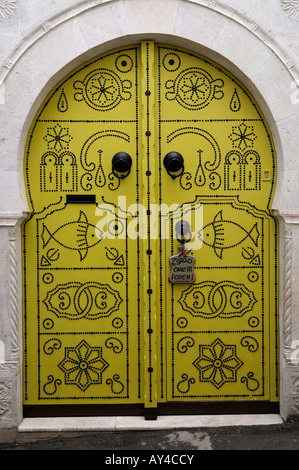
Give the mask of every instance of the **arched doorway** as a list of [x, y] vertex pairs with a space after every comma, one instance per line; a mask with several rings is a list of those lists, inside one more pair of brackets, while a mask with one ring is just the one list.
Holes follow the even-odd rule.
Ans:
[[256, 102], [246, 88], [226, 69], [195, 53], [179, 48], [145, 41], [139, 45], [120, 48], [104, 54], [80, 66], [54, 87], [37, 113], [28, 136], [25, 165], [26, 187], [32, 213], [23, 226], [24, 256], [24, 404], [29, 414], [60, 412], [86, 405], [95, 413], [123, 413], [158, 409], [165, 414], [169, 410], [199, 412], [212, 404], [226, 413], [245, 405], [256, 410], [268, 410], [278, 401], [277, 226], [271, 210], [276, 174], [274, 147], [268, 126]]

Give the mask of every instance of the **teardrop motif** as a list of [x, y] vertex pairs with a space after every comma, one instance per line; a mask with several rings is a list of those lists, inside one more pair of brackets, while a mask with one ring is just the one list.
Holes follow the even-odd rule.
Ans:
[[231, 111], [236, 112], [240, 110], [241, 106], [240, 98], [239, 97], [236, 89], [235, 89], [230, 102], [230, 107]]
[[102, 165], [101, 158], [102, 150], [100, 150], [98, 151], [99, 155], [99, 164], [95, 179], [95, 182], [96, 186], [100, 187], [104, 187], [106, 183], [106, 179]]
[[61, 112], [66, 112], [68, 109], [68, 103], [64, 90], [62, 90], [57, 106], [58, 110]]
[[202, 150], [198, 150], [199, 157], [199, 161], [195, 176], [194, 181], [196, 185], [196, 186], [200, 187], [205, 185], [206, 179], [201, 161], [201, 156]]

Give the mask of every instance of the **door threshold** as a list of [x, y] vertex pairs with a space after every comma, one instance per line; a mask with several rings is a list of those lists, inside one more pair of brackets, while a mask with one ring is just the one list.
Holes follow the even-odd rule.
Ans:
[[100, 432], [123, 431], [148, 430], [156, 430], [188, 428], [204, 428], [217, 427], [271, 425], [282, 424], [283, 420], [279, 414], [247, 414], [238, 415], [196, 415], [158, 416], [157, 420], [153, 421], [147, 421], [141, 416], [131, 416], [109, 417], [102, 416], [75, 417], [35, 418], [24, 418], [18, 429], [18, 433], [55, 432]]

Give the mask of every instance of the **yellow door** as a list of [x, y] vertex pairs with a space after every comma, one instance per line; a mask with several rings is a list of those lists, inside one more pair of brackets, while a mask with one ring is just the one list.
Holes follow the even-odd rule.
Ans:
[[24, 405], [97, 405], [124, 405], [152, 409], [169, 402], [246, 401], [274, 402], [278, 400], [277, 287], [277, 227], [270, 210], [275, 183], [275, 154], [270, 132], [263, 116], [252, 96], [228, 71], [198, 54], [168, 46], [146, 42], [108, 52], [80, 66], [59, 83], [47, 97], [33, 121], [26, 146], [25, 179], [31, 213], [23, 227], [24, 293]]
[[[172, 216], [173, 238], [161, 244], [161, 255], [164, 262], [162, 271], [164, 291], [161, 309], [166, 318], [166, 363], [165, 376], [167, 383], [166, 400], [171, 401], [277, 400], [278, 394], [277, 367], [277, 266], [276, 223], [270, 211], [275, 182], [275, 155], [269, 129], [262, 114], [250, 93], [226, 70], [206, 59], [190, 52], [167, 46], [157, 46], [158, 55], [159, 111], [159, 141], [161, 158], [174, 150], [184, 158], [184, 171], [180, 174], [169, 175], [160, 165], [161, 202], [179, 206]], [[190, 240], [185, 249], [195, 256], [195, 282], [174, 284], [166, 281], [170, 257], [178, 252], [176, 227], [181, 217], [189, 221], [192, 234], [186, 235]], [[184, 273], [177, 268], [179, 282]]]

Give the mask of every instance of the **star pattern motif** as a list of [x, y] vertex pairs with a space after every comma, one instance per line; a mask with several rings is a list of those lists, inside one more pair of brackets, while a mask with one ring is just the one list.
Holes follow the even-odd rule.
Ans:
[[103, 106], [110, 102], [114, 102], [118, 96], [119, 92], [118, 88], [115, 82], [114, 78], [107, 74], [102, 73], [91, 80], [87, 87], [88, 91], [91, 101], [98, 103], [99, 106]]
[[254, 133], [253, 130], [253, 126], [248, 126], [244, 123], [243, 123], [238, 126], [233, 126], [232, 132], [229, 136], [229, 137], [232, 142], [234, 148], [240, 148], [238, 149], [244, 150], [248, 148], [252, 148], [257, 137]]
[[201, 100], [206, 100], [206, 94], [210, 92], [210, 85], [204, 76], [200, 74], [192, 73], [187, 75], [183, 80], [181, 85], [180, 90], [183, 94], [185, 100], [188, 100], [194, 103], [196, 103]]
[[65, 381], [66, 385], [75, 385], [78, 387], [84, 392], [90, 385], [102, 383], [102, 375], [104, 371], [109, 365], [102, 357], [102, 347], [91, 347], [84, 339], [75, 347], [65, 347], [65, 358], [57, 365], [65, 374]]
[[244, 364], [236, 355], [236, 345], [226, 345], [218, 338], [210, 345], [199, 345], [199, 357], [192, 363], [199, 371], [199, 382], [209, 382], [219, 389], [227, 382], [236, 382], [238, 369]]
[[63, 127], [58, 124], [57, 123], [54, 127], [50, 128], [47, 129], [47, 133], [44, 139], [47, 142], [48, 150], [53, 150], [59, 152], [63, 150], [68, 150], [69, 148], [69, 144], [72, 139], [72, 138], [69, 133], [69, 129]]

